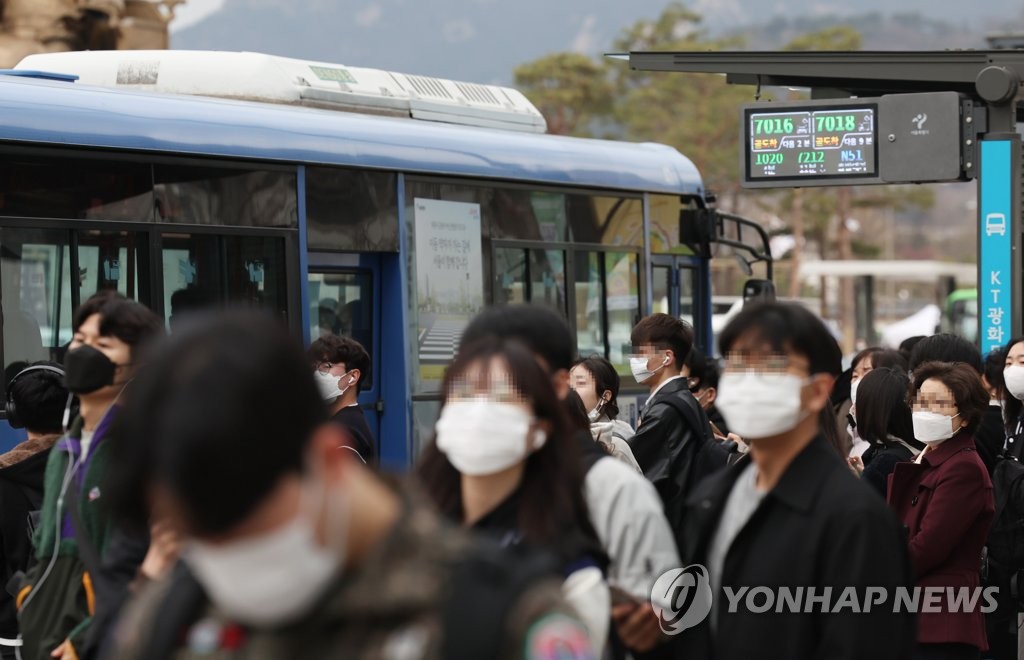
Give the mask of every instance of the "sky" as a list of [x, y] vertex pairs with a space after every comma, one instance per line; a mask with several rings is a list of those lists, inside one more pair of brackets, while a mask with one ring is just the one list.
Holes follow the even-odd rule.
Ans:
[[187, 0], [184, 4], [178, 6], [174, 20], [170, 26], [171, 33], [198, 22], [224, 5], [225, 0]]

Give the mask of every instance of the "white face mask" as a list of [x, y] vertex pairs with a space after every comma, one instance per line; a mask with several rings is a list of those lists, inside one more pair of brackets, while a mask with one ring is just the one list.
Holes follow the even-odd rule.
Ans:
[[485, 398], [477, 398], [472, 400], [450, 402], [445, 405], [435, 426], [437, 447], [460, 473], [471, 476], [481, 476], [497, 473], [524, 461], [531, 451], [542, 448], [548, 436], [541, 430], [529, 431], [533, 420], [531, 415], [515, 404], [495, 402]]
[[1017, 365], [1013, 365], [1005, 368], [1003, 373], [1005, 385], [1008, 392], [1018, 400], [1024, 400], [1024, 366]]
[[345, 377], [348, 372], [340, 376], [336, 376], [329, 373], [325, 374], [315, 371], [314, 374], [320, 391], [321, 397], [324, 401], [331, 401], [343, 395], [354, 383], [356, 379], [355, 376], [350, 377], [347, 384], [343, 390], [338, 387], [339, 381]]
[[591, 423], [597, 422], [601, 418], [603, 411], [606, 406], [608, 402], [603, 399], [599, 399], [597, 403], [593, 409], [589, 411], [588, 418]]
[[746, 440], [776, 436], [791, 430], [808, 415], [801, 410], [801, 389], [808, 380], [789, 373], [761, 373], [760, 372], [725, 373], [720, 378], [716, 406], [725, 419], [730, 430]]
[[855, 414], [857, 390], [859, 386], [860, 379], [851, 382], [850, 392], [851, 408], [851, 413]]
[[[331, 580], [338, 572], [343, 562], [344, 540], [333, 543], [331, 548], [323, 548], [316, 539], [313, 520], [307, 512], [300, 510], [295, 519], [279, 528], [258, 537], [220, 545], [211, 545], [194, 540], [183, 556], [213, 603], [230, 618], [242, 624], [264, 627], [272, 627], [294, 622], [308, 612], [331, 585]], [[341, 515], [342, 520], [328, 520], [328, 528], [340, 535], [347, 534], [347, 516]]]
[[668, 365], [670, 356], [666, 355], [661, 365], [653, 370], [648, 370], [647, 365], [650, 358], [642, 357], [630, 357], [630, 363], [631, 370], [637, 383], [643, 383], [648, 380], [656, 373]]
[[950, 438], [954, 435], [953, 419], [960, 415], [948, 416], [928, 411], [912, 412], [912, 419], [915, 438], [921, 442], [928, 444], [939, 443]]

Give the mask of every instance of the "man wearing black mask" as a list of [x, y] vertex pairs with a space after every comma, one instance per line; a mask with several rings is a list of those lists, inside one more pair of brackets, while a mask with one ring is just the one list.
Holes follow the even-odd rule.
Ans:
[[163, 335], [163, 323], [151, 310], [114, 292], [106, 291], [94, 295], [76, 311], [73, 321], [74, 335], [65, 359], [66, 385], [80, 400], [80, 414], [50, 454], [46, 472], [42, 513], [34, 538], [37, 562], [24, 578], [16, 601], [23, 644], [21, 655], [23, 659], [75, 658], [82, 657], [98, 599], [93, 580], [103, 571], [100, 564], [114, 530], [103, 500], [109, 454], [108, 436], [118, 411], [117, 401], [138, 368], [140, 350]]

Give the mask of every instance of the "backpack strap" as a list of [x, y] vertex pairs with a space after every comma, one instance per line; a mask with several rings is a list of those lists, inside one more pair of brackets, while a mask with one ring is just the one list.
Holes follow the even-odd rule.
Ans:
[[556, 561], [550, 554], [527, 548], [523, 543], [503, 548], [491, 539], [477, 539], [469, 553], [453, 565], [448, 587], [441, 610], [443, 632], [441, 657], [451, 660], [476, 660], [500, 657], [509, 640], [506, 623], [511, 612], [523, 593], [542, 579], [560, 578]]
[[710, 428], [710, 421], [705, 425], [701, 424], [699, 417], [694, 410], [683, 401], [680, 397], [673, 395], [668, 395], [652, 403], [663, 403], [667, 404], [677, 412], [689, 426], [705, 440], [713, 440], [713, 438], [709, 438]]

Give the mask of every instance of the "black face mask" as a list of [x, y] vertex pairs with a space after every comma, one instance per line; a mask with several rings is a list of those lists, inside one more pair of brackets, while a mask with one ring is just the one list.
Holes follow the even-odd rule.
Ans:
[[114, 377], [117, 366], [102, 352], [90, 346], [82, 346], [67, 352], [64, 363], [65, 373], [65, 384], [70, 391], [76, 394], [88, 394], [110, 385], [114, 384]]

